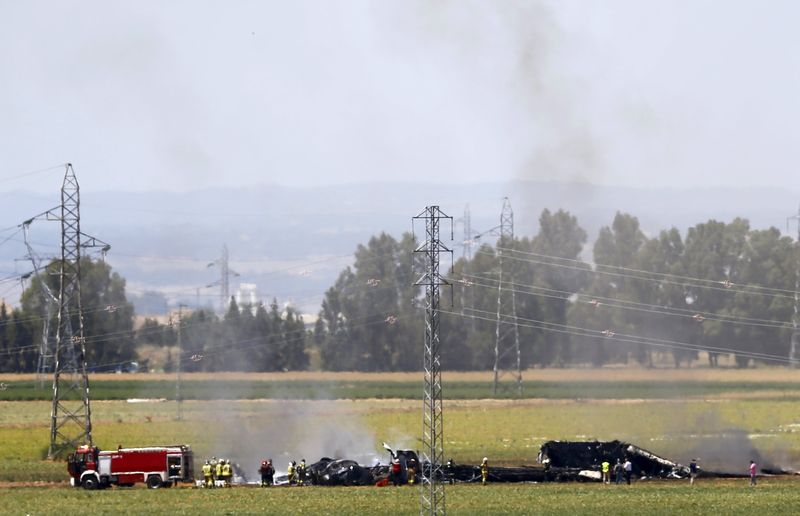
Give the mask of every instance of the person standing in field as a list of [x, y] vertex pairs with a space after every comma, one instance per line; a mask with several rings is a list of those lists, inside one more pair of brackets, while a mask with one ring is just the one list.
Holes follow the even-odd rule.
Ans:
[[750, 486], [756, 486], [757, 467], [756, 463], [752, 460], [751, 459], [749, 467], [750, 481]]
[[233, 475], [233, 471], [232, 466], [229, 459], [224, 461], [224, 463], [222, 466], [222, 479], [223, 477], [225, 487], [231, 487], [231, 480]]
[[623, 466], [620, 459], [618, 458], [617, 458], [615, 466], [614, 465], [615, 483], [618, 485], [622, 483], [623, 471]]
[[689, 473], [690, 485], [694, 485], [694, 481], [697, 476], [697, 470], [698, 472], [697, 463], [697, 459], [693, 458], [689, 464], [689, 468], [690, 472]]
[[481, 469], [482, 485], [486, 485], [487, 484], [489, 468], [488, 463], [488, 458], [484, 457], [481, 464]]
[[[223, 469], [224, 465], [224, 459], [219, 459], [215, 467], [214, 476], [215, 482], [215, 486], [218, 481], [224, 481]], [[223, 485], [224, 487], [224, 482]]]
[[261, 462], [261, 466], [258, 470], [261, 476], [261, 487], [267, 487], [273, 485], [274, 471], [275, 473], [271, 458]]
[[209, 488], [213, 487], [212, 468], [208, 459], [203, 466], [202, 471], [204, 478], [204, 487]]
[[298, 485], [301, 486], [305, 485], [306, 475], [306, 464], [305, 459], [302, 459], [299, 466], [297, 466], [296, 470], [298, 481]]
[[401, 475], [402, 471], [399, 459], [395, 458], [392, 462], [390, 468], [390, 477], [393, 485], [398, 487], [401, 483]]
[[212, 455], [211, 461], [210, 459], [209, 463], [211, 467], [211, 475], [212, 487], [214, 486], [214, 482], [216, 479], [216, 474], [218, 461], [216, 457]]
[[623, 465], [624, 472], [626, 480], [627, 485], [630, 485], [631, 481], [632, 469], [632, 464], [629, 458], [626, 457], [625, 463]]
[[610, 483], [610, 463], [606, 460], [605, 460], [601, 463], [602, 481], [605, 485]]

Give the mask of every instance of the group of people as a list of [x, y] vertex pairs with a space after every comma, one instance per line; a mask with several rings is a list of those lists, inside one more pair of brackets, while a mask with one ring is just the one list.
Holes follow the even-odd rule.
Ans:
[[[615, 484], [621, 484], [624, 478], [625, 482], [630, 486], [633, 466], [631, 461], [626, 456], [624, 463], [618, 458], [613, 466], [614, 480]], [[601, 466], [602, 480], [604, 484], [611, 484], [611, 465], [607, 460], [602, 462]]]
[[404, 484], [413, 485], [415, 484], [417, 475], [419, 472], [419, 467], [416, 459], [412, 457], [407, 460], [401, 461], [401, 457], [394, 457], [390, 463], [388, 482], [390, 482], [395, 486], [399, 486]]
[[305, 485], [307, 478], [306, 462], [303, 458], [298, 466], [297, 461], [290, 461], [287, 471], [287, 478], [289, 485], [294, 485], [301, 486]]
[[274, 478], [275, 470], [271, 458], [261, 461], [261, 465], [258, 471], [261, 476], [261, 487], [268, 487], [274, 485]]
[[210, 460], [206, 460], [202, 468], [204, 480], [203, 486], [207, 488], [219, 487], [230, 487], [233, 474], [233, 467], [229, 460], [219, 459], [213, 456]]
[[[613, 468], [616, 484], [622, 484], [623, 474], [627, 484], [630, 485], [632, 469], [632, 463], [627, 457], [623, 464], [619, 458]], [[689, 464], [689, 482], [692, 486], [698, 474], [697, 458], [692, 458]], [[607, 461], [603, 461], [601, 465], [602, 481], [606, 484], [610, 484], [611, 464]], [[748, 472], [750, 477], [750, 486], [756, 486], [757, 468], [755, 461], [751, 460], [748, 468]]]

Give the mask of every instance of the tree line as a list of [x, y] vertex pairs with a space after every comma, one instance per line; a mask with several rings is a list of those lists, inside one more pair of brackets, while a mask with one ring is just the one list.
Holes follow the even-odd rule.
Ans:
[[[722, 355], [732, 355], [740, 367], [756, 362], [785, 363], [790, 351], [797, 251], [793, 240], [776, 229], [754, 230], [744, 218], [725, 223], [713, 220], [691, 227], [683, 237], [675, 228], [647, 237], [634, 216], [618, 212], [611, 225], [602, 228], [591, 250], [592, 264], [584, 256], [588, 235], [569, 212], [543, 210], [536, 236], [505, 237], [456, 259], [451, 270], [440, 270], [449, 287], [442, 287], [439, 331], [443, 366], [451, 370], [487, 370], [495, 366], [495, 346], [502, 350], [514, 349], [518, 340], [522, 368], [635, 362], [652, 366], [656, 355], [668, 356], [677, 368], [704, 353], [713, 367]], [[168, 325], [149, 318], [135, 331], [133, 307], [125, 298], [125, 280], [104, 263], [83, 258], [81, 287], [88, 366], [109, 369], [137, 358], [136, 348], [146, 344], [170, 348], [167, 370], [180, 366], [183, 371], [265, 371], [306, 370], [311, 364], [330, 371], [408, 371], [421, 369], [424, 332], [424, 292], [414, 284], [425, 267], [415, 250], [419, 244], [409, 232], [397, 239], [382, 232], [356, 248], [353, 265], [346, 267], [325, 294], [316, 320], [309, 325], [292, 307], [280, 308], [276, 299], [267, 306], [238, 306], [233, 298], [223, 317], [206, 310], [193, 310]], [[57, 293], [56, 262], [24, 290], [19, 308], [0, 307], [0, 371], [33, 372], [37, 366], [47, 298], [41, 282]], [[498, 366], [507, 370], [515, 367], [516, 353], [504, 353]]]
[[[539, 233], [533, 237], [503, 237], [495, 245], [483, 244], [471, 256], [457, 259], [446, 279], [452, 284], [452, 306], [443, 309], [439, 326], [443, 367], [454, 370], [493, 369], [496, 344], [500, 350], [515, 349], [518, 338], [521, 368], [637, 362], [650, 367], [656, 355], [667, 355], [677, 368], [705, 353], [711, 366], [716, 366], [720, 355], [731, 355], [742, 368], [754, 362], [786, 363], [790, 348], [797, 252], [793, 240], [774, 229], [752, 230], [747, 220], [738, 218], [727, 224], [713, 220], [691, 227], [684, 238], [674, 227], [648, 238], [633, 215], [618, 213], [610, 226], [602, 227], [592, 249], [593, 264], [582, 258], [588, 235], [569, 212], [543, 210], [539, 220]], [[417, 244], [408, 233], [398, 240], [382, 233], [357, 249], [353, 266], [346, 269], [326, 293], [313, 334], [325, 369], [380, 371], [421, 369], [424, 301], [420, 290], [410, 286], [413, 281], [413, 251]], [[516, 365], [516, 353], [501, 353], [499, 369], [513, 369]], [[448, 306], [447, 291], [442, 287], [442, 304]]]

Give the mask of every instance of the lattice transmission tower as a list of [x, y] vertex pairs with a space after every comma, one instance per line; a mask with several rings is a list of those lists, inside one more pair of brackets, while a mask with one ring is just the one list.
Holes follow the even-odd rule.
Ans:
[[425, 336], [423, 365], [424, 370], [422, 461], [423, 462], [420, 504], [420, 514], [445, 514], [445, 495], [443, 469], [444, 460], [443, 439], [443, 408], [439, 329], [440, 286], [451, 284], [441, 276], [439, 271], [440, 253], [450, 253], [452, 258], [452, 251], [441, 242], [439, 235], [440, 221], [446, 219], [450, 220], [452, 241], [452, 218], [441, 212], [438, 206], [430, 206], [411, 220], [421, 219], [425, 220], [426, 234], [425, 242], [419, 245], [414, 252], [425, 256], [425, 271], [414, 284], [425, 287]]
[[[81, 265], [80, 196], [78, 183], [71, 164], [67, 164], [61, 192], [60, 220], [61, 224], [61, 259], [59, 263], [59, 276], [57, 318], [57, 326], [55, 338], [53, 390], [49, 458], [57, 457], [81, 444], [93, 444], [92, 437], [91, 414], [88, 377], [86, 368], [84, 326], [80, 291]], [[103, 246], [104, 251], [108, 251], [108, 245], [90, 237], [85, 246]]]
[[800, 316], [799, 312], [800, 288], [800, 207], [798, 207], [798, 214], [787, 219], [787, 231], [789, 220], [796, 220], [798, 233], [794, 248], [795, 252], [796, 267], [795, 274], [794, 305], [794, 309], [792, 321], [792, 325], [793, 329], [790, 344], [790, 348], [789, 357], [790, 363], [793, 367], [797, 367], [799, 362], [800, 344]]
[[[21, 224], [24, 240], [28, 253], [25, 258], [30, 260], [33, 266], [33, 274], [40, 279], [38, 280], [43, 325], [37, 367], [37, 382], [43, 389], [45, 377], [51, 375], [56, 346], [54, 332], [51, 331], [51, 322], [58, 303], [58, 293], [53, 291], [48, 283], [47, 278], [53, 272], [52, 269], [42, 267], [40, 258], [33, 248], [30, 236], [30, 226], [38, 216], [27, 220]], [[41, 215], [47, 216], [53, 209]]]
[[507, 196], [503, 201], [499, 229], [499, 237], [497, 251], [499, 269], [496, 326], [496, 337], [494, 353], [493, 380], [493, 392], [496, 396], [500, 390], [512, 388], [505, 380], [510, 377], [514, 384], [518, 396], [522, 396], [522, 382], [521, 359], [514, 279], [514, 271], [513, 262], [509, 260], [504, 260], [505, 250], [514, 247], [514, 217], [510, 202]]
[[209, 263], [207, 267], [217, 266], [220, 272], [220, 278], [205, 287], [220, 286], [220, 313], [224, 315], [227, 311], [230, 304], [230, 293], [229, 280], [231, 276], [238, 277], [240, 274], [229, 268], [229, 255], [227, 245], [224, 243], [221, 257], [213, 262]]

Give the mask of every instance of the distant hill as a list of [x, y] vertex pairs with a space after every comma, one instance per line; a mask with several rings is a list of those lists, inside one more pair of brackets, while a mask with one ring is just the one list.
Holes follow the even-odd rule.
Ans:
[[[610, 224], [617, 210], [638, 217], [644, 231], [650, 235], [674, 226], [684, 234], [688, 227], [712, 219], [728, 222], [737, 216], [748, 219], [754, 228], [776, 227], [785, 232], [787, 217], [796, 213], [800, 194], [771, 188], [648, 189], [591, 185], [583, 183], [515, 182], [455, 185], [394, 183], [359, 184], [305, 188], [274, 187], [210, 190], [175, 193], [157, 191], [138, 193], [111, 191], [102, 193], [82, 192], [81, 230], [113, 245], [107, 261], [127, 280], [132, 299], [148, 290], [165, 291], [170, 303], [205, 304], [218, 303], [219, 288], [207, 286], [219, 279], [219, 268], [208, 264], [220, 258], [223, 243], [228, 246], [231, 269], [240, 275], [230, 278], [232, 294], [240, 282], [255, 284], [261, 300], [291, 301], [308, 313], [316, 313], [323, 294], [348, 262], [357, 245], [382, 231], [397, 236], [412, 229], [412, 218], [432, 203], [456, 219], [454, 249], [459, 257], [465, 207], [469, 203], [472, 229], [483, 232], [497, 225], [504, 195], [509, 197], [515, 213], [515, 234], [533, 236], [538, 230], [538, 218], [543, 209], [571, 211], [593, 240], [601, 227]], [[58, 192], [47, 196], [19, 192], [0, 194], [0, 228], [10, 227], [59, 204]], [[26, 254], [20, 234], [0, 246], [0, 270], [3, 278], [31, 268], [27, 262], [14, 262]], [[35, 222], [30, 232], [40, 254], [55, 255], [60, 247], [57, 222]], [[163, 302], [151, 296], [137, 306], [139, 313], [156, 312]], [[15, 301], [19, 294], [6, 283], [0, 283], [0, 297]], [[417, 235], [425, 229], [417, 226]]]

